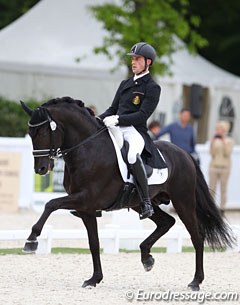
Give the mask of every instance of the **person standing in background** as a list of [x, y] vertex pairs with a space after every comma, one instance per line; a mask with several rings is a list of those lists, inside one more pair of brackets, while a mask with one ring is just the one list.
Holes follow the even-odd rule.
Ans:
[[194, 157], [193, 158], [197, 161], [198, 165], [200, 162], [198, 155], [195, 149], [195, 140], [193, 127], [189, 124], [189, 122], [191, 118], [191, 114], [189, 110], [190, 109], [184, 108], [180, 111], [179, 116], [179, 121], [177, 122], [172, 123], [162, 128], [158, 134], [157, 135], [157, 139], [166, 134], [169, 134], [171, 142], [184, 150]]
[[153, 121], [152, 120], [148, 126], [148, 133], [152, 140], [157, 140], [157, 135], [159, 134], [161, 127], [160, 122], [156, 120]]
[[231, 156], [234, 144], [234, 140], [230, 137], [228, 135], [229, 130], [230, 126], [229, 122], [225, 121], [218, 121], [215, 128], [215, 133], [212, 139], [211, 138], [210, 149], [211, 159], [209, 167], [209, 186], [214, 196], [218, 182], [220, 182], [220, 186], [221, 196], [220, 207], [223, 214], [225, 209], [226, 204], [227, 194], [227, 186], [231, 168]]
[[87, 107], [90, 108], [93, 112], [96, 117], [97, 113], [97, 109], [95, 105], [91, 105]]

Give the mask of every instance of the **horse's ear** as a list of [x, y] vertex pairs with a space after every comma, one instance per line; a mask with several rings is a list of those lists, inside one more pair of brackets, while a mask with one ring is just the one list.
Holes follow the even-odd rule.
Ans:
[[33, 112], [34, 111], [30, 109], [24, 102], [20, 100], [21, 105], [24, 111], [30, 116], [31, 116]]

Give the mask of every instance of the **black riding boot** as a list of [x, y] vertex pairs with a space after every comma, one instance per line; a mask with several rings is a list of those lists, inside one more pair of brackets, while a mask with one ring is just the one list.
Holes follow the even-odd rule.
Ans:
[[148, 217], [152, 216], [154, 212], [149, 195], [147, 177], [144, 165], [140, 156], [138, 155], [137, 154], [137, 159], [135, 163], [131, 165], [133, 177], [134, 177], [135, 182], [141, 201], [141, 210], [140, 219], [148, 218]]

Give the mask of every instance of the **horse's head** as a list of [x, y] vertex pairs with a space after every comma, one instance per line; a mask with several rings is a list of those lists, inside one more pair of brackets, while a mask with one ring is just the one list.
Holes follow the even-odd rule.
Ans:
[[58, 157], [58, 148], [62, 147], [63, 137], [63, 132], [58, 123], [54, 121], [47, 108], [43, 106], [41, 106], [34, 110], [30, 109], [26, 104], [21, 101], [21, 105], [25, 112], [29, 115], [30, 119], [28, 123], [29, 128], [28, 132], [32, 140], [33, 147], [34, 163], [34, 167], [36, 174], [44, 175], [54, 168], [54, 157]]

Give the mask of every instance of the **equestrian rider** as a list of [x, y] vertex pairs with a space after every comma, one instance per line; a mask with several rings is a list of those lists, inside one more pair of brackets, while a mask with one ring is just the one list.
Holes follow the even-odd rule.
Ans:
[[129, 142], [128, 160], [134, 179], [138, 186], [139, 195], [142, 200], [141, 205], [141, 219], [149, 217], [154, 213], [149, 194], [146, 172], [141, 156], [143, 150], [146, 150], [150, 156], [154, 145], [147, 132], [147, 121], [148, 119], [156, 108], [159, 101], [161, 87], [154, 81], [149, 72], [149, 67], [154, 63], [156, 56], [155, 49], [150, 45], [144, 42], [140, 42], [135, 44], [127, 55], [132, 56], [132, 72], [135, 74], [130, 78], [121, 82], [111, 105], [104, 113], [99, 116], [107, 127], [111, 129], [115, 126], [119, 126], [125, 141]]

